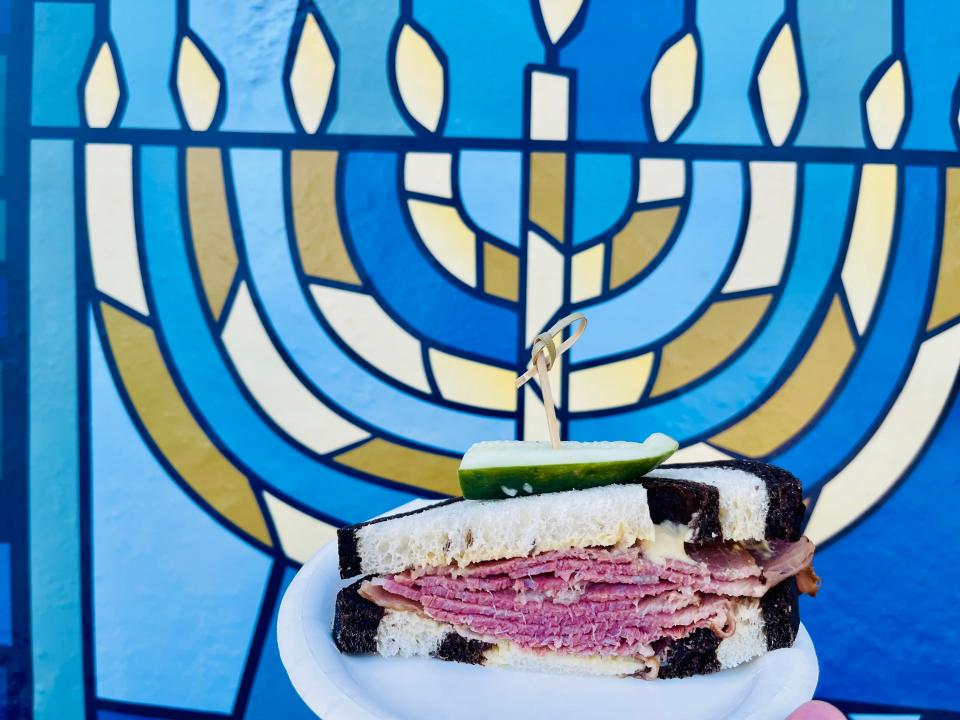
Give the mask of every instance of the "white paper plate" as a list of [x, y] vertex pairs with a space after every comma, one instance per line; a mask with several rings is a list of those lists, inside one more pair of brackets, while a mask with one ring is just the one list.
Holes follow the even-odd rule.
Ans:
[[305, 703], [323, 720], [481, 720], [518, 717], [528, 720], [557, 720], [594, 718], [696, 720], [782, 720], [813, 695], [819, 675], [818, 661], [809, 635], [802, 625], [794, 647], [773, 652], [738, 668], [707, 676], [649, 682], [631, 679], [553, 675], [486, 668], [425, 658], [389, 658], [341, 655], [333, 643], [331, 631], [336, 593], [346, 584], [339, 579], [336, 542], [324, 546], [298, 573], [283, 598], [278, 621], [278, 639], [281, 658], [293, 684]]

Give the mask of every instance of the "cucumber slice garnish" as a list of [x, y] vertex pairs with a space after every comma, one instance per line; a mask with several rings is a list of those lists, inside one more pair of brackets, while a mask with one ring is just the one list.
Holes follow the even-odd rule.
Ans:
[[549, 442], [517, 441], [493, 441], [474, 444], [463, 457], [459, 469], [459, 478], [464, 497], [472, 499], [500, 499], [525, 495], [580, 489], [618, 483], [644, 475], [670, 457], [678, 448], [678, 442], [663, 434], [654, 433], [641, 443], [625, 441], [607, 442], [587, 442], [563, 441], [559, 449], [554, 449]]

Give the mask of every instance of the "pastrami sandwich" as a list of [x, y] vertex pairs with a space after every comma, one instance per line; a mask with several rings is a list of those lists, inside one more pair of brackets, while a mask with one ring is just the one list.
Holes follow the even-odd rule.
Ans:
[[[422, 509], [340, 529], [338, 536], [341, 577], [364, 576], [338, 593], [333, 633], [336, 645], [343, 653], [375, 653], [385, 656], [424, 656], [496, 667], [600, 675], [676, 678], [731, 668], [774, 649], [792, 645], [799, 626], [798, 591], [815, 594], [820, 582], [812, 571], [813, 544], [799, 533], [803, 510], [800, 482], [785, 470], [755, 462], [737, 461], [663, 466], [650, 472], [627, 462], [606, 475], [609, 484], [572, 489], [553, 483], [554, 477], [577, 469], [559, 459], [551, 471], [528, 474], [515, 464], [499, 463], [504, 499], [482, 500], [455, 498]], [[470, 469], [470, 452], [463, 462]]]

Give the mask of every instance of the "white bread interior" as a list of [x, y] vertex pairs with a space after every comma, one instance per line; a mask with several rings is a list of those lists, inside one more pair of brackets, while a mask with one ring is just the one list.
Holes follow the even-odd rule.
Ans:
[[389, 574], [417, 567], [441, 567], [453, 564], [462, 566], [484, 561], [526, 556], [533, 552], [633, 543], [654, 538], [654, 529], [648, 507], [646, 490], [639, 484], [609, 486], [488, 501], [464, 500], [410, 515], [358, 527], [356, 537], [362, 574]]
[[[585, 675], [625, 676], [643, 672], [647, 664], [635, 658], [623, 657], [579, 656], [547, 651], [533, 652], [508, 641], [502, 640], [484, 653], [484, 666], [501, 667], [527, 671]], [[386, 610], [377, 632], [377, 649], [379, 655], [408, 657], [429, 656], [436, 652], [447, 633], [452, 631], [452, 626], [406, 611]]]
[[765, 482], [759, 477], [741, 469], [712, 466], [674, 468], [662, 466], [649, 473], [647, 477], [688, 480], [716, 487], [719, 493], [719, 515], [723, 539], [729, 541], [764, 540], [766, 536], [766, 522], [769, 506], [769, 496]]
[[498, 667], [524, 671], [565, 674], [624, 677], [639, 674], [647, 670], [646, 663], [634, 657], [573, 655], [550, 651], [535, 652], [521, 647], [509, 641], [502, 641], [484, 653], [484, 665], [488, 667]]
[[[608, 676], [628, 676], [642, 673], [646, 668], [645, 662], [636, 658], [611, 656], [580, 656], [548, 651], [534, 652], [502, 639], [484, 653], [484, 666], [548, 673]], [[429, 656], [436, 652], [447, 633], [453, 630], [452, 626], [407, 611], [387, 610], [378, 627], [377, 646], [379, 655], [410, 657]], [[766, 653], [767, 649], [765, 630], [758, 599], [751, 599], [736, 603], [737, 626], [734, 635], [721, 641], [716, 653], [722, 669], [730, 669]]]
[[734, 601], [734, 614], [736, 621], [736, 629], [732, 636], [721, 641], [716, 653], [722, 670], [735, 667], [767, 652], [767, 643], [765, 625], [761, 612], [759, 599], [752, 598]]
[[377, 628], [377, 653], [385, 657], [396, 656], [407, 657], [428, 656], [437, 651], [444, 637], [451, 630], [451, 626], [436, 621], [413, 612], [386, 610]]

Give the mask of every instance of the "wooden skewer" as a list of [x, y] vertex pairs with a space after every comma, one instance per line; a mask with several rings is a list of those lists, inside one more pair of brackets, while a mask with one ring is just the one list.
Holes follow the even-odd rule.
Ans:
[[538, 379], [541, 389], [543, 397], [543, 401], [551, 443], [554, 449], [560, 449], [560, 435], [558, 422], [556, 414], [546, 359], [542, 352], [537, 354], [535, 362], [538, 375]]
[[[551, 443], [554, 449], [560, 449], [560, 433], [549, 376], [549, 372], [555, 361], [559, 357], [578, 341], [586, 327], [586, 317], [580, 313], [574, 313], [561, 319], [547, 331], [537, 336], [531, 348], [531, 361], [527, 370], [517, 378], [515, 386], [519, 389], [536, 375], [542, 392], [545, 412]], [[556, 339], [566, 327], [579, 321], [579, 325], [566, 340], [557, 346]]]

